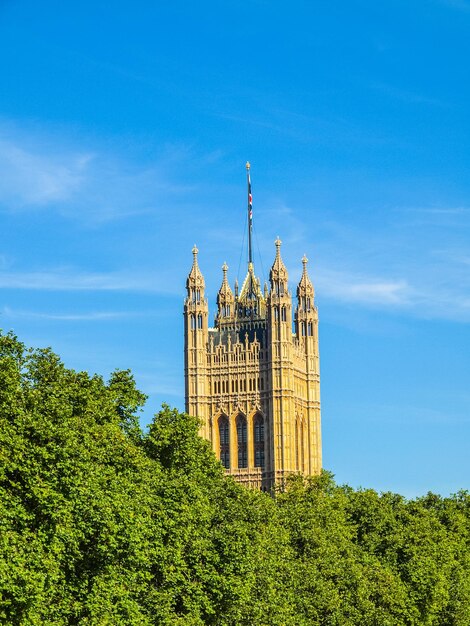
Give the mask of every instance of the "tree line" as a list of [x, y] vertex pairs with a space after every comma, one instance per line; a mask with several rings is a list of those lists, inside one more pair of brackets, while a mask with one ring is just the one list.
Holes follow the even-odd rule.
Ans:
[[137, 390], [131, 371], [115, 371], [108, 379], [67, 368], [50, 349], [29, 349], [11, 333], [0, 333], [0, 623], [15, 626], [37, 625], [291, 626], [469, 626], [470, 622], [470, 497], [466, 490], [447, 498], [431, 494], [410, 501], [397, 494], [337, 485], [328, 472], [313, 478], [293, 477], [283, 490], [271, 495], [243, 488], [227, 476], [206, 442], [198, 436], [198, 420], [164, 405], [144, 433], [139, 426], [139, 411], [147, 398]]

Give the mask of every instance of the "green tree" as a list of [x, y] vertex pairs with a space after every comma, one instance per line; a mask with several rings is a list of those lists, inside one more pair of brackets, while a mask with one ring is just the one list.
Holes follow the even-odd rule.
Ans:
[[68, 369], [50, 349], [28, 349], [12, 333], [0, 334], [0, 623], [10, 626], [52, 625], [115, 626], [470, 626], [470, 497], [467, 491], [445, 499], [433, 494], [409, 502], [399, 495], [338, 486], [327, 472], [316, 478], [293, 477], [282, 490], [272, 495], [246, 489], [227, 476], [206, 442], [198, 436], [199, 420], [164, 405], [144, 434], [137, 419], [145, 399], [128, 370], [114, 372], [107, 383], [102, 377]]

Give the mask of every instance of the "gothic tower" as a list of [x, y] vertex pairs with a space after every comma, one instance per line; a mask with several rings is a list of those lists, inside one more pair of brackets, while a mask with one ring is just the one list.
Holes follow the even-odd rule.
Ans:
[[186, 412], [201, 418], [201, 435], [208, 439], [227, 472], [246, 485], [267, 490], [282, 482], [288, 474], [299, 473], [306, 475], [319, 474], [321, 467], [320, 384], [318, 338], [318, 314], [314, 302], [314, 289], [307, 270], [307, 257], [302, 257], [303, 271], [298, 287], [293, 329], [292, 298], [288, 285], [288, 273], [281, 256], [281, 241], [277, 238], [275, 259], [270, 271], [269, 282], [262, 290], [254, 269], [251, 240], [252, 232], [252, 205], [250, 167], [247, 162], [248, 202], [248, 264], [246, 276], [239, 293], [237, 281], [233, 293], [228, 280], [228, 268], [225, 262], [222, 267], [222, 282], [217, 297], [217, 310], [213, 328], [208, 327], [208, 303], [205, 297], [205, 282], [198, 263], [198, 248], [193, 247], [193, 264], [186, 283], [187, 294], [184, 305], [185, 345], [185, 384]]

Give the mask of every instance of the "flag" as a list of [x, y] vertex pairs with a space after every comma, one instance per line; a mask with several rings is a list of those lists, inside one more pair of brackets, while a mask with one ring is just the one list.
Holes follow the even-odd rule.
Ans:
[[250, 175], [248, 171], [248, 214], [250, 225], [251, 227], [252, 223], [252, 199], [251, 182]]

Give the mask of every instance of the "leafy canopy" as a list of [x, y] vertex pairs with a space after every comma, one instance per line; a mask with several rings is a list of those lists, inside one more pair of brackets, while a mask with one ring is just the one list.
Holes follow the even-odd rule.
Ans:
[[399, 495], [337, 486], [328, 472], [314, 478], [293, 477], [281, 492], [270, 495], [245, 489], [228, 478], [206, 442], [198, 436], [198, 420], [164, 405], [144, 434], [137, 419], [146, 397], [136, 389], [131, 371], [114, 371], [109, 380], [68, 369], [50, 349], [28, 349], [12, 333], [0, 334], [0, 623], [7, 625], [140, 625], [301, 626], [305, 625], [436, 626], [470, 626], [470, 496], [466, 491], [446, 499], [433, 494], [409, 502]]

